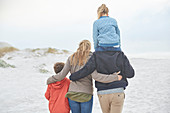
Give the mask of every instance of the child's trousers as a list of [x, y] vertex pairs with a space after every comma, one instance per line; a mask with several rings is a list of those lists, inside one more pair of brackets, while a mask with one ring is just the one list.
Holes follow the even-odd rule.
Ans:
[[123, 106], [125, 95], [124, 93], [111, 93], [113, 94], [108, 94], [98, 95], [99, 100], [101, 108], [103, 113], [121, 113], [123, 108]]

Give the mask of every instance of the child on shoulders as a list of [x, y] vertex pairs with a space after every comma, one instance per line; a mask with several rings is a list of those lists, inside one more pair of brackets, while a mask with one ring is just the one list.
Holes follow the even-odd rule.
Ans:
[[98, 9], [97, 11], [98, 15], [98, 20], [95, 21], [93, 25], [93, 35], [94, 47], [95, 51], [121, 51], [120, 44], [120, 31], [118, 27], [117, 22], [115, 19], [108, 16], [109, 9], [107, 8], [105, 4], [102, 4]]

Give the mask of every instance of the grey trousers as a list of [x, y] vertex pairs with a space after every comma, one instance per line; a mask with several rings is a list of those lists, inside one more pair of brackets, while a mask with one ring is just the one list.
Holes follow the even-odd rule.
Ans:
[[98, 95], [99, 100], [101, 108], [103, 113], [121, 113], [123, 108], [123, 106], [125, 95], [124, 93], [111, 93], [113, 94], [108, 94]]

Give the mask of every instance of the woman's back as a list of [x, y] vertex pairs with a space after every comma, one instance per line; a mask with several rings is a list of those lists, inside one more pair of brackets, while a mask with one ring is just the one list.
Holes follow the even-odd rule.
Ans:
[[[74, 92], [80, 92], [89, 94], [93, 94], [93, 86], [92, 77], [93, 76], [89, 75], [88, 76], [81, 79], [77, 81], [71, 82], [69, 87], [69, 91]], [[70, 73], [73, 73], [79, 70], [84, 67], [84, 65], [80, 66], [79, 65], [75, 65], [75, 66], [70, 64], [71, 57], [69, 57], [66, 64], [70, 66]], [[87, 59], [89, 59], [90, 58], [92, 54], [90, 52], [90, 54]]]

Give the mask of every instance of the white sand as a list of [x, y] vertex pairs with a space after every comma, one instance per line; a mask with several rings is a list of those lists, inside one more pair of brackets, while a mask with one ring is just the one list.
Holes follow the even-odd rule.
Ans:
[[[61, 61], [65, 62], [69, 54], [62, 54], [56, 55], [50, 54], [43, 56], [23, 50], [5, 55], [2, 59], [8, 63], [16, 66], [16, 68], [0, 68], [0, 113], [49, 113], [48, 108], [48, 101], [45, 99], [44, 94], [46, 90], [46, 81], [48, 77], [54, 74], [53, 69], [53, 64], [56, 62]], [[132, 58], [130, 61], [134, 68], [136, 72], [135, 77], [129, 80], [129, 85], [125, 91], [126, 95], [123, 111], [123, 113], [170, 113], [170, 71], [170, 59], [153, 59]], [[102, 113], [99, 105], [97, 96], [95, 91], [94, 96], [93, 113]], [[45, 69], [49, 71], [49, 73], [40, 73], [38, 69]]]

